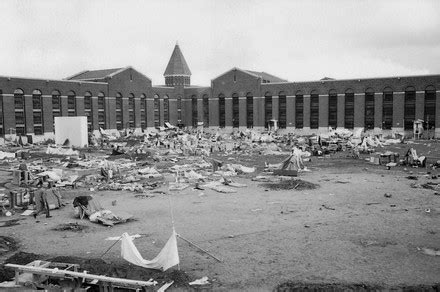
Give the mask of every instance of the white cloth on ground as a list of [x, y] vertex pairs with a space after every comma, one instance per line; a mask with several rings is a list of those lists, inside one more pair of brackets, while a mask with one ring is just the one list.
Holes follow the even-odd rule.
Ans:
[[126, 233], [122, 233], [121, 250], [121, 254], [122, 258], [135, 265], [151, 269], [156, 269], [164, 271], [180, 263], [178, 253], [176, 236], [176, 232], [174, 230], [171, 236], [163, 248], [160, 252], [155, 258], [151, 260], [147, 260], [143, 259], [130, 236]]

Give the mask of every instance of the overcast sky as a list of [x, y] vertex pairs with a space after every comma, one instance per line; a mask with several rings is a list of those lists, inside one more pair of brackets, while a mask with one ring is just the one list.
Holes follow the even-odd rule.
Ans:
[[326, 76], [339, 79], [343, 78], [372, 77], [426, 74], [440, 74], [440, 0], [406, 1], [402, 0], [390, 1], [351, 1], [233, 0], [139, 0], [102, 1], [22, 0], [18, 1], [2, 0], [0, 4], [1, 21], [0, 32], [0, 75], [60, 79], [80, 71], [131, 66], [154, 80], [153, 84], [164, 84], [163, 74], [177, 40], [192, 72], [192, 84], [209, 86], [211, 79], [234, 67], [267, 72], [292, 81], [316, 80]]

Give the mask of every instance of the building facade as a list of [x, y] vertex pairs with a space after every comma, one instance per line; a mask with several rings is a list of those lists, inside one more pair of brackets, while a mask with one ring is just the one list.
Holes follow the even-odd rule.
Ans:
[[164, 73], [165, 85], [153, 87], [152, 80], [131, 67], [81, 72], [61, 80], [54, 80], [8, 77], [0, 77], [0, 136], [9, 138], [19, 135], [29, 135], [36, 141], [53, 137], [55, 116], [88, 116], [88, 131], [96, 131], [102, 128], [108, 130], [134, 129], [140, 131], [163, 127], [167, 124], [228, 131], [249, 128], [264, 130], [269, 126], [271, 121], [276, 120], [281, 131], [309, 134], [327, 131], [331, 128], [363, 129], [377, 133], [404, 132], [411, 136], [414, 120], [423, 120], [426, 136], [440, 138], [440, 75], [335, 80], [330, 78], [307, 82], [291, 82], [267, 73], [234, 68], [213, 79], [210, 87], [191, 86], [191, 72], [178, 45], [176, 45]]

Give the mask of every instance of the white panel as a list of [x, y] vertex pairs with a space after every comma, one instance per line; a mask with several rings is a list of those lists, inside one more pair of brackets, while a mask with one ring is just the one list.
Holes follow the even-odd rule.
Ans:
[[66, 117], [55, 117], [55, 143], [60, 145], [64, 143], [68, 138], [71, 146], [82, 147], [88, 146], [87, 118], [84, 116]]

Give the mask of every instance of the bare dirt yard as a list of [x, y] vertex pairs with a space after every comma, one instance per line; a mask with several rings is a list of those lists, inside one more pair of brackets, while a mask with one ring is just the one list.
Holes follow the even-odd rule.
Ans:
[[[175, 278], [176, 282], [169, 291], [193, 289], [186, 283], [207, 275], [211, 284], [200, 289], [220, 291], [280, 291], [316, 289], [384, 289], [393, 288], [438, 291], [440, 287], [440, 256], [425, 254], [423, 249], [440, 250], [440, 195], [436, 195], [437, 190], [411, 187], [412, 183], [440, 182], [440, 178], [433, 179], [426, 169], [397, 167], [388, 170], [382, 165], [374, 165], [362, 159], [356, 160], [343, 155], [319, 158], [313, 156], [307, 166], [312, 171], [300, 173], [299, 179], [318, 185], [316, 189], [273, 190], [263, 183], [250, 180], [260, 172], [265, 162], [280, 162], [284, 156], [234, 156], [234, 160], [249, 166], [259, 166], [256, 174], [231, 178], [248, 186], [235, 193], [219, 193], [209, 189], [199, 190], [190, 187], [182, 191], [172, 191], [169, 195], [157, 193], [154, 197], [138, 197], [132, 192], [98, 191], [92, 192], [104, 207], [114, 211], [125, 211], [134, 215], [135, 221], [108, 227], [75, 218], [71, 202], [75, 196], [92, 193], [87, 189], [64, 190], [63, 197], [68, 204], [64, 208], [52, 211], [52, 219], [41, 216], [37, 219], [14, 215], [19, 225], [0, 228], [0, 234], [17, 240], [17, 249], [3, 254], [0, 259], [2, 263], [17, 252], [33, 253], [35, 258], [80, 261], [92, 270], [98, 266], [107, 265], [106, 275], [147, 279], [151, 276], [160, 282]], [[114, 242], [104, 240], [111, 236], [119, 236], [125, 232], [143, 235], [134, 241], [144, 258], [153, 258], [162, 248], [172, 232], [170, 201], [174, 212], [176, 232], [223, 260], [217, 261], [179, 239], [180, 273], [174, 268], [164, 273], [153, 273], [127, 264], [120, 256], [120, 244], [116, 245], [100, 259], [103, 254]], [[424, 153], [440, 157], [439, 143], [428, 147], [423, 142], [417, 147]], [[72, 230], [55, 230], [59, 224], [75, 223], [86, 226]], [[397, 145], [392, 150], [404, 154], [410, 145]], [[12, 178], [5, 171], [0, 178], [4, 183]], [[124, 272], [114, 267], [126, 267]], [[414, 175], [418, 180], [407, 179]]]

